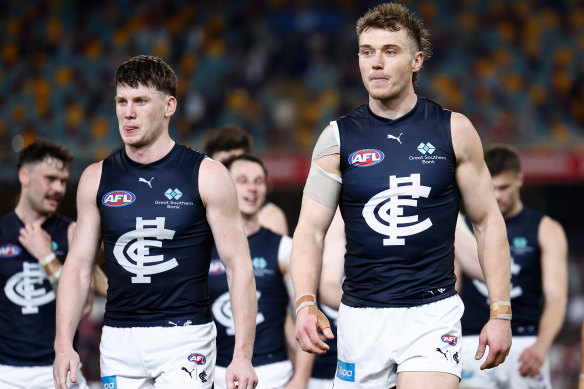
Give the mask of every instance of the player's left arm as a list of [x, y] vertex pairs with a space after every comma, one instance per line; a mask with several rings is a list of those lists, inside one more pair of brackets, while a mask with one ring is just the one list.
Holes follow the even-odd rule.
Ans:
[[255, 332], [257, 309], [256, 289], [249, 249], [245, 232], [238, 205], [235, 186], [229, 173], [223, 165], [207, 158], [202, 161], [199, 173], [199, 189], [202, 200], [206, 208], [206, 217], [213, 234], [217, 250], [226, 271], [235, 328], [235, 344], [232, 362], [227, 368], [226, 379], [228, 389], [235, 389], [234, 381], [238, 381], [238, 389], [250, 389], [255, 387], [257, 383], [257, 378], [251, 364]]
[[[464, 115], [457, 113], [452, 113], [451, 122], [452, 141], [457, 160], [456, 179], [468, 216], [472, 222], [477, 242], [479, 259], [488, 289], [489, 297], [492, 307], [497, 302], [510, 302], [510, 255], [504, 221], [496, 203], [491, 177], [484, 161], [482, 146], [478, 135], [473, 125]], [[509, 351], [511, 344], [511, 332], [509, 319], [491, 318], [481, 332], [479, 339], [479, 348], [475, 357], [479, 360], [483, 355], [487, 344], [489, 347], [489, 354], [481, 369], [495, 367], [504, 361]]]
[[545, 300], [544, 307], [540, 320], [537, 341], [531, 346], [523, 351], [519, 358], [520, 364], [519, 371], [522, 376], [528, 376], [532, 377], [538, 374], [546, 358], [548, 352], [553, 342], [563, 325], [567, 301], [567, 264], [568, 246], [565, 233], [561, 225], [556, 221], [546, 216], [542, 219], [538, 231], [538, 239], [541, 251], [542, 286]]

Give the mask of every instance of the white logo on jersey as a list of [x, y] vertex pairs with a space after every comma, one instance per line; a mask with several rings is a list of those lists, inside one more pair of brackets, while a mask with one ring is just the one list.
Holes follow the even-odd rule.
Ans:
[[152, 187], [151, 183], [152, 181], [155, 177], [153, 177], [149, 180], [147, 180], [141, 177], [139, 177], [139, 182], [146, 183], [151, 189]]
[[[389, 238], [383, 239], [383, 246], [398, 245], [405, 245], [405, 240], [399, 238], [416, 234], [424, 231], [432, 226], [431, 220], [427, 218], [423, 221], [418, 223], [418, 215], [403, 217], [403, 207], [408, 206], [417, 207], [417, 198], [422, 197], [427, 198], [431, 190], [430, 187], [420, 185], [420, 174], [412, 174], [408, 177], [397, 178], [395, 175], [389, 176], [389, 189], [381, 192], [372, 197], [365, 205], [362, 213], [365, 220], [370, 227], [375, 231]], [[404, 199], [399, 197], [410, 197], [413, 199]], [[378, 210], [376, 207], [385, 202]], [[399, 226], [404, 224], [413, 224], [406, 226]], [[381, 222], [378, 217], [385, 222]]]
[[[488, 297], [488, 292], [487, 285], [483, 282], [476, 279], [472, 279], [473, 284], [480, 293], [487, 298], [487, 304], [490, 304]], [[523, 294], [522, 287], [520, 286], [514, 286], [511, 282], [510, 289], [510, 298], [513, 299], [519, 297]], [[511, 256], [511, 275], [518, 275], [521, 269], [521, 266], [517, 264], [514, 260], [513, 256]]]
[[[229, 292], [225, 292], [219, 297], [215, 301], [212, 305], [213, 318], [223, 326], [226, 328], [226, 334], [231, 336], [235, 336], [235, 328], [231, 306], [230, 297]], [[265, 320], [264, 315], [258, 311], [256, 318], [256, 326], [261, 323]], [[257, 291], [257, 299], [259, 300], [261, 296], [261, 292]]]
[[[120, 265], [130, 273], [136, 274], [136, 276], [131, 278], [132, 283], [151, 283], [151, 277], [144, 276], [165, 272], [179, 265], [175, 258], [165, 261], [163, 255], [149, 255], [149, 247], [162, 247], [162, 239], [173, 239], [175, 231], [164, 228], [165, 222], [165, 217], [158, 217], [154, 220], [144, 220], [140, 217], [136, 217], [136, 230], [130, 231], [120, 236], [116, 243], [113, 251], [116, 259]], [[163, 262], [157, 265], [147, 265], [155, 262]], [[126, 255], [131, 259], [134, 263], [129, 261]]]
[[402, 143], [400, 139], [403, 133], [399, 133], [401, 134], [397, 137], [391, 134], [388, 134], [387, 137], [388, 139], [392, 139], [397, 140], [401, 145]]
[[37, 289], [35, 285], [42, 286], [46, 278], [46, 274], [39, 263], [31, 263], [23, 262], [23, 271], [15, 274], [7, 280], [4, 290], [6, 295], [9, 300], [18, 305], [22, 306], [22, 315], [35, 314], [39, 311], [38, 307], [48, 303], [55, 299], [55, 295], [52, 289], [47, 289], [43, 287]]

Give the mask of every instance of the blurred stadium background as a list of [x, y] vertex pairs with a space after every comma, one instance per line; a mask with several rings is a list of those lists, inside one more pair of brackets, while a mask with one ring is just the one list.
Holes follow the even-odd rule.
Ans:
[[[3, 214], [12, 208], [18, 189], [15, 167], [17, 151], [37, 137], [47, 137], [67, 145], [76, 156], [63, 213], [75, 217], [75, 189], [80, 173], [89, 163], [101, 159], [120, 146], [111, 82], [115, 69], [132, 55], [149, 54], [160, 56], [173, 66], [179, 78], [179, 110], [171, 121], [171, 134], [177, 141], [201, 150], [205, 135], [226, 123], [239, 124], [254, 136], [254, 150], [265, 158], [274, 185], [270, 198], [286, 211], [292, 232], [298, 215], [302, 188], [313, 144], [327, 123], [365, 101], [367, 95], [359, 76], [354, 21], [377, 1], [341, 0], [310, 1], [298, 0], [132, 1], [3, 0], [0, 4], [0, 186]], [[523, 192], [524, 202], [559, 220], [567, 230], [570, 246], [570, 302], [565, 326], [551, 353], [555, 388], [575, 388], [579, 369], [580, 326], [584, 317], [584, 242], [583, 237], [584, 156], [584, 2], [580, 0], [453, 0], [415, 1], [402, 1], [421, 16], [430, 30], [434, 54], [425, 64], [416, 88], [419, 94], [440, 102], [446, 108], [466, 114], [472, 120], [486, 146], [494, 141], [515, 144], [522, 152], [526, 182]], [[94, 337], [99, 331], [99, 319], [84, 322], [81, 331], [89, 336], [82, 340], [88, 378], [99, 378]]]

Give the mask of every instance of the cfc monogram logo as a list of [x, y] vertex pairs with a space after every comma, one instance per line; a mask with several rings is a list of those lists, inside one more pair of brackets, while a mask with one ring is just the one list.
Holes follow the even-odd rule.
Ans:
[[405, 245], [405, 240], [400, 237], [417, 234], [424, 231], [432, 226], [432, 221], [428, 218], [418, 223], [418, 216], [403, 216], [403, 206], [417, 207], [417, 199], [421, 197], [427, 198], [431, 190], [430, 187], [420, 185], [420, 174], [412, 174], [408, 177], [397, 178], [396, 176], [389, 176], [389, 189], [383, 191], [372, 197], [364, 207], [362, 213], [367, 224], [375, 231], [388, 237], [383, 240], [383, 246]]
[[[229, 292], [225, 292], [213, 302], [211, 309], [213, 314], [214, 320], [223, 326], [226, 330], [226, 334], [230, 336], [235, 336], [235, 328], [231, 306]], [[265, 320], [264, 315], [258, 311], [256, 318], [256, 326], [261, 323]], [[261, 294], [258, 290], [257, 294], [257, 298], [259, 301]]]
[[[161, 239], [173, 239], [175, 231], [164, 228], [165, 222], [165, 217], [158, 217], [153, 220], [145, 220], [140, 217], [136, 217], [136, 229], [128, 232], [119, 237], [113, 250], [115, 257], [119, 264], [129, 272], [135, 274], [131, 279], [132, 283], [150, 283], [152, 278], [146, 276], [161, 273], [169, 270], [179, 265], [175, 258], [165, 261], [163, 255], [150, 255], [150, 251], [149, 247], [162, 247]], [[157, 263], [162, 262], [155, 265], [151, 263]]]
[[31, 263], [23, 262], [23, 271], [15, 274], [7, 280], [4, 290], [8, 299], [14, 303], [22, 307], [22, 314], [36, 314], [39, 310], [39, 306], [52, 302], [55, 298], [55, 294], [49, 287], [48, 291], [43, 285], [46, 275], [38, 263]]

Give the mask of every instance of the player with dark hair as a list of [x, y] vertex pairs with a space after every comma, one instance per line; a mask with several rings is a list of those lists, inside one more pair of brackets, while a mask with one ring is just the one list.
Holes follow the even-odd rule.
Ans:
[[[53, 346], [55, 331], [56, 293], [62, 266], [75, 230], [75, 221], [55, 213], [66, 192], [66, 184], [69, 177], [69, 169], [73, 156], [65, 146], [39, 138], [19, 152], [17, 167], [21, 190], [15, 210], [0, 219], [0, 318], [0, 387], [46, 389], [53, 387], [52, 363], [55, 357]], [[79, 369], [78, 388], [87, 388], [87, 384]], [[83, 313], [88, 314], [91, 309], [91, 298]], [[104, 277], [99, 269], [95, 277]]]
[[363, 82], [369, 94], [368, 102], [358, 107], [325, 128], [314, 149], [311, 169], [306, 183], [298, 225], [295, 231], [291, 261], [297, 312], [297, 338], [305, 351], [324, 353], [329, 348], [318, 335], [319, 329], [328, 337], [332, 335], [315, 304], [315, 294], [320, 278], [324, 237], [338, 205], [345, 223], [346, 247], [342, 303], [339, 310], [337, 339], [338, 359], [334, 388], [428, 388], [457, 388], [461, 375], [460, 342], [463, 305], [455, 290], [454, 259], [454, 235], [461, 198], [472, 221], [477, 239], [479, 255], [492, 305], [491, 318], [482, 330], [477, 354], [481, 358], [488, 344], [489, 352], [482, 368], [492, 368], [504, 361], [511, 344], [509, 288], [510, 262], [504, 223], [495, 200], [489, 174], [484, 162], [481, 142], [471, 122], [462, 114], [449, 111], [415, 93], [414, 83], [425, 59], [430, 53], [428, 34], [421, 20], [400, 4], [384, 3], [367, 12], [357, 23], [359, 65]]
[[[267, 188], [266, 184], [267, 172], [262, 162], [258, 157], [248, 154], [242, 154], [230, 158], [225, 163], [233, 178], [237, 192], [240, 212], [242, 216], [250, 250], [255, 275], [258, 303], [258, 311], [256, 319], [256, 337], [252, 361], [258, 377], [258, 388], [274, 389], [287, 387], [293, 375], [292, 363], [288, 358], [284, 329], [285, 319], [288, 307], [294, 296], [290, 277], [289, 266], [292, 238], [269, 231], [260, 224], [258, 213], [265, 199]], [[225, 388], [225, 369], [230, 360], [234, 345], [234, 327], [224, 268], [221, 263], [219, 254], [214, 249], [209, 274], [209, 289], [213, 316], [218, 328], [217, 343], [217, 355], [215, 389]]]
[[[229, 124], [224, 126], [213, 132], [207, 138], [204, 147], [205, 154], [211, 158], [222, 163], [226, 161], [231, 157], [251, 152], [252, 140], [251, 135], [241, 127]], [[269, 201], [263, 204], [259, 212], [259, 219], [261, 225], [281, 235], [288, 235], [288, 225], [285, 214], [278, 206]]]
[[520, 194], [523, 178], [519, 153], [511, 146], [500, 144], [485, 149], [485, 161], [491, 175], [496, 199], [505, 222], [511, 254], [511, 280], [510, 291], [511, 303], [514, 309], [511, 325], [513, 346], [505, 363], [493, 369], [480, 370], [481, 360], [476, 360], [472, 351], [478, 345], [480, 332], [489, 317], [489, 298], [485, 283], [463, 276], [462, 289], [462, 298], [466, 308], [462, 318], [463, 341], [463, 372], [461, 388], [551, 388], [550, 366], [547, 354], [564, 321], [567, 299], [567, 242], [563, 228], [558, 222], [538, 211], [523, 205]]
[[114, 77], [116, 115], [124, 147], [104, 160], [89, 166], [82, 175], [78, 190], [78, 228], [63, 270], [57, 301], [57, 335], [55, 341], [56, 358], [54, 365], [55, 384], [58, 389], [65, 389], [67, 372], [71, 371], [71, 381], [75, 382], [79, 357], [72, 347], [73, 332], [79, 320], [82, 303], [88, 287], [93, 253], [103, 238], [109, 285], [100, 350], [101, 379], [104, 387], [131, 388], [212, 388], [216, 352], [215, 343], [216, 329], [212, 320], [207, 292], [207, 281], [212, 247], [214, 241], [226, 271], [236, 330], [234, 353], [226, 374], [228, 388], [252, 389], [258, 383], [251, 363], [257, 305], [251, 259], [237, 203], [237, 195], [230, 175], [223, 165], [207, 158], [202, 154], [174, 142], [169, 136], [169, 122], [177, 107], [175, 74], [168, 64], [154, 56], [137, 56], [120, 65]]

